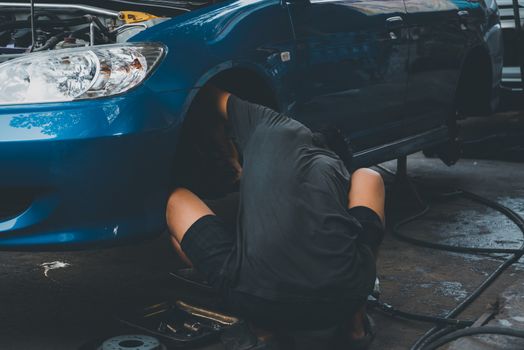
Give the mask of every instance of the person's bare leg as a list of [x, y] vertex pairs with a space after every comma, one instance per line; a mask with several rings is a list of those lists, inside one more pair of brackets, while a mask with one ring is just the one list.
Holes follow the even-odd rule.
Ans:
[[378, 214], [383, 224], [385, 224], [385, 186], [381, 175], [377, 172], [373, 170], [365, 168], [357, 169], [352, 175], [351, 180], [351, 188], [348, 195], [349, 203], [348, 207], [351, 208], [359, 206], [362, 206], [370, 208]]
[[178, 253], [177, 254], [183, 262], [185, 264], [189, 267], [193, 267], [193, 265], [192, 263], [187, 256], [183, 251], [180, 244], [172, 234], [171, 237], [171, 241], [176, 253]]
[[215, 215], [211, 209], [197, 196], [187, 189], [179, 188], [172, 193], [167, 203], [166, 216], [167, 223], [173, 245], [177, 253], [184, 262], [190, 266], [192, 266], [191, 262], [181, 249], [180, 243], [190, 227], [201, 218], [208, 215]]
[[[361, 168], [354, 172], [351, 179], [351, 188], [348, 195], [349, 201], [349, 208], [360, 206], [368, 207], [378, 214], [383, 224], [385, 224], [385, 189], [383, 179], [379, 173], [370, 169]], [[366, 334], [365, 328], [366, 306], [365, 303], [355, 314], [352, 319], [350, 331], [352, 339], [363, 338]]]

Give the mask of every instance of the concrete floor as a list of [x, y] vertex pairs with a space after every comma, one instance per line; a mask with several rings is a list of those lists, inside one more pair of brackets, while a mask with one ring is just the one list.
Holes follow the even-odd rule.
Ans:
[[[170, 248], [166, 235], [139, 245], [102, 250], [50, 253], [0, 252], [0, 349], [9, 350], [66, 350], [77, 349], [94, 338], [114, 335], [120, 331], [111, 316], [113, 311], [123, 305], [143, 304], [195, 293], [174, 284], [167, 274], [180, 265]], [[450, 187], [461, 187], [498, 201], [524, 215], [524, 131], [524, 118], [522, 114], [506, 113], [495, 118], [471, 120], [464, 124], [465, 138], [470, 141], [465, 150], [468, 158], [449, 168], [436, 159], [429, 159], [419, 154], [409, 158], [410, 175], [425, 182]], [[403, 310], [431, 314], [443, 315], [467, 296], [501, 261], [496, 257], [481, 257], [423, 249], [396, 240], [389, 235], [385, 240], [380, 254], [379, 271], [383, 300]], [[451, 200], [434, 204], [424, 219], [405, 227], [405, 231], [414, 236], [440, 242], [463, 244], [496, 245], [515, 248], [522, 240], [519, 231], [500, 214], [465, 200]], [[379, 333], [371, 349], [406, 349], [431, 326], [417, 322], [394, 320], [373, 311]], [[486, 306], [511, 284], [524, 282], [524, 265], [518, 264], [511, 268], [473, 305], [459, 318], [475, 319], [484, 313]], [[45, 271], [44, 263], [63, 262], [62, 268]], [[394, 170], [394, 161], [384, 165]], [[390, 208], [402, 205], [400, 198]], [[495, 132], [499, 137], [487, 137]]]

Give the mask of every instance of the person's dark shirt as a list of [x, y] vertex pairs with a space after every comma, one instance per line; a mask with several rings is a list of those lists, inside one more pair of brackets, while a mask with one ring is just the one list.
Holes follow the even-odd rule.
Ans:
[[231, 95], [227, 105], [229, 130], [243, 158], [243, 172], [240, 185], [240, 201], [236, 250], [228, 264], [233, 272], [232, 287], [233, 291], [246, 293], [270, 300], [287, 301], [336, 301], [365, 298], [372, 288], [375, 276], [374, 258], [369, 248], [356, 242], [363, 228], [347, 211], [350, 174], [336, 154], [326, 149], [314, 146], [312, 142], [312, 132], [299, 122], [260, 105], [252, 104]]

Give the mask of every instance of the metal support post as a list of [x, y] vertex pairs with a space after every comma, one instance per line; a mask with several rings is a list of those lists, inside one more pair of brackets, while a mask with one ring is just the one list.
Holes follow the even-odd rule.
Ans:
[[519, 0], [513, 0], [513, 7], [515, 26], [517, 46], [517, 55], [519, 62], [520, 66], [521, 80], [521, 85], [523, 89], [522, 91], [524, 92], [524, 57], [523, 50], [524, 44], [522, 40], [522, 27], [520, 15], [520, 7]]
[[407, 156], [403, 156], [397, 159], [397, 166], [393, 192], [393, 196], [396, 202], [400, 204], [399, 207], [403, 207], [404, 211], [419, 211], [427, 206], [421, 197], [415, 185], [409, 177], [408, 174]]

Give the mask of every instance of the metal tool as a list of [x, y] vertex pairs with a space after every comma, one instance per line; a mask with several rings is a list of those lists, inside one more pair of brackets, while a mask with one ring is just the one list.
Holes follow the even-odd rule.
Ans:
[[197, 307], [188, 304], [182, 301], [177, 301], [175, 305], [182, 310], [196, 317], [199, 317], [213, 321], [226, 326], [231, 326], [239, 322], [239, 319], [235, 317], [226, 315], [216, 312]]
[[35, 48], [36, 42], [36, 32], [35, 21], [34, 4], [34, 0], [30, 0], [30, 14], [31, 28], [32, 42], [30, 50], [31, 53]]

